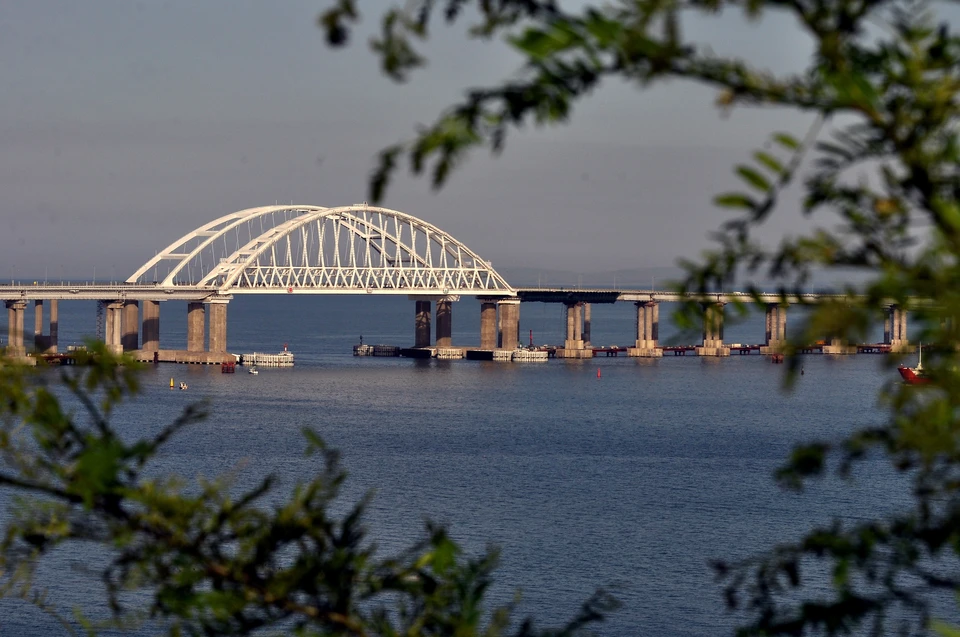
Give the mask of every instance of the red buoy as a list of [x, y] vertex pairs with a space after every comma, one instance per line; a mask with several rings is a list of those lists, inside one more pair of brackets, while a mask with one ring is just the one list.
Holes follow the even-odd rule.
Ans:
[[597, 378], [600, 379], [601, 377], [601, 371], [599, 367], [597, 370]]

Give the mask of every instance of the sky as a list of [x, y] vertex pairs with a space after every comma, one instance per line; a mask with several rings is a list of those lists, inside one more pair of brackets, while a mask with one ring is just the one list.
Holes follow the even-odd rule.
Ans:
[[[206, 222], [233, 211], [277, 202], [332, 206], [363, 202], [378, 149], [409, 137], [472, 87], [493, 84], [517, 72], [519, 60], [502, 42], [468, 42], [463, 27], [437, 28], [424, 50], [431, 63], [402, 85], [383, 77], [366, 42], [386, 1], [362, 2], [364, 25], [346, 49], [329, 49], [315, 19], [333, 0], [287, 0], [273, 4], [251, 0], [93, 0], [33, 0], [0, 4], [0, 230], [0, 279], [124, 279], [169, 243]], [[498, 268], [537, 268], [584, 272], [672, 266], [678, 257], [692, 257], [709, 245], [707, 237], [726, 217], [709, 203], [716, 193], [738, 187], [732, 168], [777, 129], [803, 135], [812, 117], [783, 110], [741, 110], [724, 117], [714, 106], [714, 91], [674, 81], [645, 90], [613, 80], [578, 105], [567, 126], [525, 130], [509, 138], [503, 155], [473, 154], [441, 192], [433, 192], [425, 178], [398, 177], [382, 205], [417, 216], [444, 229]], [[757, 60], [776, 72], [801, 69], [811, 54], [811, 42], [785, 15], [750, 24], [734, 13], [686, 23], [686, 33], [710, 44], [714, 51]], [[795, 196], [789, 197], [765, 232], [772, 238], [803, 228]]]

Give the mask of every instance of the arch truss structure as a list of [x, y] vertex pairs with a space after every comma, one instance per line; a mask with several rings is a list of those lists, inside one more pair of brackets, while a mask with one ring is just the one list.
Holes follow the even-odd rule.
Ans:
[[308, 206], [268, 206], [240, 211], [216, 219], [175, 241], [134, 273], [127, 283], [153, 283], [167, 289], [188, 285], [213, 289], [219, 294], [266, 293], [357, 293], [425, 295], [486, 295], [515, 296], [515, 292], [489, 264], [455, 238], [435, 226], [406, 213], [362, 204], [331, 208]]

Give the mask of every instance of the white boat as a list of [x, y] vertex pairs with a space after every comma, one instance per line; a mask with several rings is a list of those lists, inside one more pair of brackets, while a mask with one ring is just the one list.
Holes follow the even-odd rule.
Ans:
[[257, 375], [259, 372], [256, 366], [252, 366], [248, 371], [249, 374]]
[[277, 354], [267, 354], [256, 352], [242, 355], [243, 363], [249, 365], [257, 365], [271, 367], [290, 367], [294, 365], [294, 354], [287, 349], [287, 345], [285, 343], [283, 351]]
[[917, 366], [912, 368], [901, 365], [898, 367], [898, 371], [906, 384], [925, 384], [930, 383], [930, 379], [926, 374], [922, 364], [922, 342], [919, 347], [918, 360]]

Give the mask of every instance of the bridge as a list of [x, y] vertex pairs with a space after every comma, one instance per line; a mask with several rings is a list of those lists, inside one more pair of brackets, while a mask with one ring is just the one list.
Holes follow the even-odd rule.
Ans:
[[[628, 354], [653, 358], [664, 355], [659, 340], [659, 304], [694, 298], [669, 291], [641, 290], [513, 288], [482, 258], [448, 233], [417, 217], [390, 209], [359, 204], [337, 207], [278, 205], [253, 208], [224, 215], [186, 234], [158, 252], [121, 284], [0, 285], [0, 297], [8, 311], [8, 355], [25, 357], [24, 316], [28, 302], [34, 303], [34, 350], [57, 353], [58, 303], [62, 300], [94, 300], [105, 315], [104, 339], [110, 350], [134, 352], [141, 360], [220, 363], [227, 354], [227, 305], [238, 294], [342, 294], [405, 295], [415, 300], [414, 347], [463, 352], [452, 345], [452, 304], [464, 296], [476, 296], [480, 302], [481, 322], [478, 350], [515, 349], [519, 340], [519, 309], [522, 302], [564, 303], [567, 308], [566, 340], [558, 355], [575, 358], [594, 356], [590, 341], [591, 303], [633, 302], [637, 309], [637, 337]], [[723, 305], [751, 297], [735, 292], [696, 296], [705, 307], [703, 341], [696, 350], [699, 355], [728, 356], [731, 350], [723, 342]], [[768, 303], [763, 353], [779, 352], [786, 341], [786, 307], [791, 303], [825, 301], [832, 295], [810, 294], [784, 300], [773, 294], [759, 300]], [[187, 301], [187, 350], [160, 348], [160, 304], [168, 300]], [[890, 306], [885, 327], [885, 342], [892, 350], [907, 347], [905, 310]], [[844, 343], [830, 343], [823, 351], [838, 353], [851, 351]], [[49, 329], [43, 333], [43, 303], [49, 302]], [[435, 303], [435, 340], [430, 336]]]

